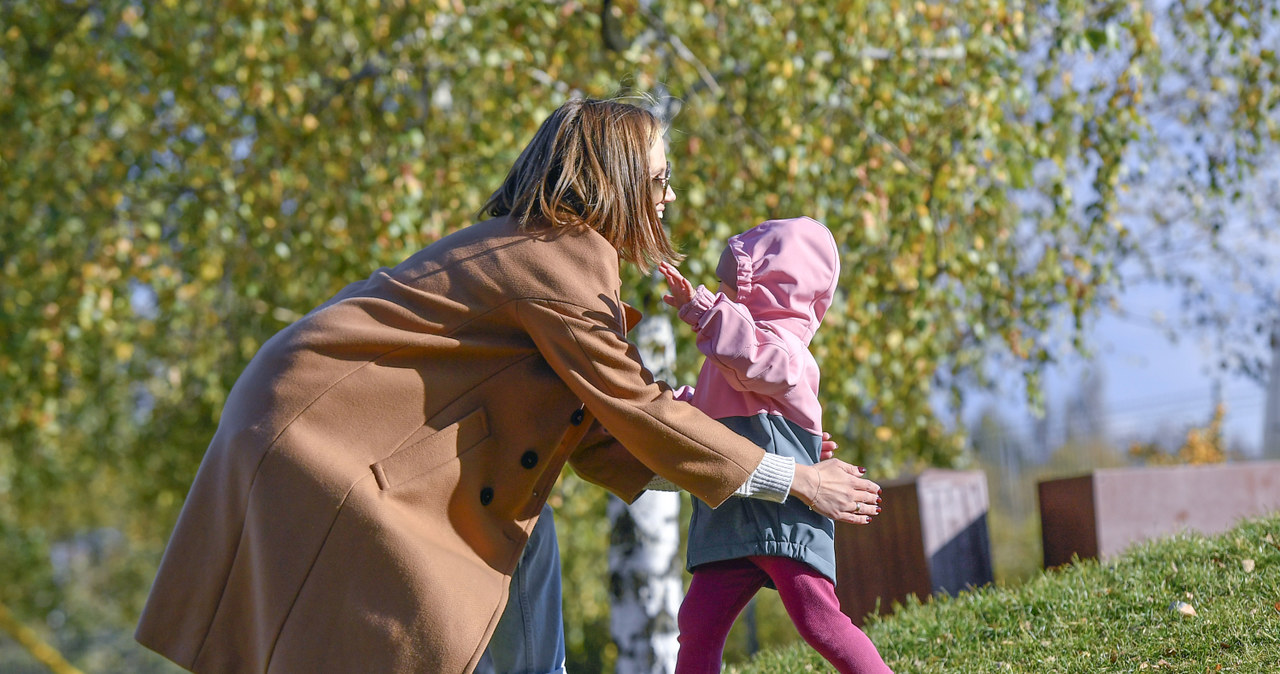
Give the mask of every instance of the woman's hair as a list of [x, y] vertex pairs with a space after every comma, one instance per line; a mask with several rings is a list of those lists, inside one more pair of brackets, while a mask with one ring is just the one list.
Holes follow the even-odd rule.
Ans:
[[647, 271], [660, 261], [676, 261], [680, 259], [665, 231], [655, 207], [654, 186], [648, 161], [649, 151], [663, 131], [657, 116], [638, 106], [613, 100], [573, 99], [554, 111], [543, 123], [525, 149], [520, 154], [500, 188], [485, 202], [480, 214], [512, 217], [522, 229], [581, 226], [596, 230], [617, 249], [621, 257]]

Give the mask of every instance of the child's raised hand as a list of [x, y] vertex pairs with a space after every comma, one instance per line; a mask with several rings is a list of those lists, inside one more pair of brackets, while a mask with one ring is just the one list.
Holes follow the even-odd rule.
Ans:
[[679, 309], [692, 300], [694, 291], [690, 282], [682, 276], [678, 269], [666, 262], [662, 262], [659, 266], [659, 270], [665, 278], [670, 288], [670, 294], [664, 295], [663, 301], [673, 307]]

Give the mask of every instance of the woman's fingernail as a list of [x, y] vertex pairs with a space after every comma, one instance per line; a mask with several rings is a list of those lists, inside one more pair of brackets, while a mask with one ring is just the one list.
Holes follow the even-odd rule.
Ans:
[[861, 466], [857, 466], [857, 469], [861, 472], [865, 473], [866, 471], [866, 469], [865, 468]]
[[882, 509], [881, 507], [877, 506], [876, 509], [876, 514], [877, 514], [881, 513]]
[[879, 497], [878, 496], [875, 502], [878, 504], [882, 502], [882, 499]]

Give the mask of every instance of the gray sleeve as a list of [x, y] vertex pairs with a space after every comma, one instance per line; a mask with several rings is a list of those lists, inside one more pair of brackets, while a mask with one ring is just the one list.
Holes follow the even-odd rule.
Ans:
[[672, 492], [682, 491], [679, 486], [663, 477], [655, 474], [648, 484], [645, 486], [645, 490]]
[[[734, 492], [734, 496], [754, 498], [780, 503], [784, 502], [789, 494], [795, 471], [795, 462], [793, 458], [766, 453], [761, 462], [745, 483]], [[663, 491], [679, 491], [680, 487], [656, 474], [646, 486], [646, 490]]]

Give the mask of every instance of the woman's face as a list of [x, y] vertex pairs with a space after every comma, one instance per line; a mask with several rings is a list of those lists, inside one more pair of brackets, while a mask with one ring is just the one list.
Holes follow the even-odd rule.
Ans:
[[660, 219], [664, 216], [665, 204], [675, 200], [675, 194], [669, 183], [669, 172], [670, 168], [667, 160], [664, 140], [660, 136], [650, 149], [648, 160], [651, 191], [655, 200], [655, 206]]

